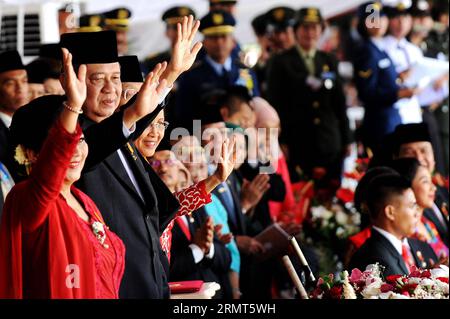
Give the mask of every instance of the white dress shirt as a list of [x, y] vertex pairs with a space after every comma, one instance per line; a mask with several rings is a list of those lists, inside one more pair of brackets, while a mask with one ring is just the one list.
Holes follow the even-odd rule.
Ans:
[[2, 112], [0, 112], [0, 120], [4, 123], [7, 128], [10, 128], [12, 120], [12, 117]]

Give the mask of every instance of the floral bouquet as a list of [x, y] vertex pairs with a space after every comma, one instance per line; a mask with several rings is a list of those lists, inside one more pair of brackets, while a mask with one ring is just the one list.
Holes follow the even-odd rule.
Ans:
[[413, 268], [409, 275], [393, 275], [383, 278], [383, 267], [378, 264], [367, 265], [366, 270], [353, 269], [349, 277], [347, 271], [343, 271], [343, 279], [337, 278], [333, 275], [324, 276], [318, 279], [316, 288], [312, 292], [310, 297], [314, 299], [419, 299], [449, 299], [449, 286], [448, 282], [449, 272], [449, 268], [442, 265], [438, 268], [427, 270], [417, 268]]

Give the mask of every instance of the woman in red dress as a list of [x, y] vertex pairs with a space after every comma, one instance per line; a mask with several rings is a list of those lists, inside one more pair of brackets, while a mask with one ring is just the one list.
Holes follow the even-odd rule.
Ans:
[[16, 160], [21, 161], [27, 160], [32, 164], [31, 171], [27, 179], [13, 187], [6, 200], [0, 228], [0, 298], [118, 298], [118, 291], [123, 273], [125, 249], [121, 240], [107, 228], [96, 206], [90, 198], [72, 185], [79, 179], [88, 150], [78, 123], [78, 116], [86, 96], [86, 86], [85, 81], [86, 69], [84, 65], [80, 66], [77, 78], [72, 66], [72, 55], [63, 48], [64, 68], [64, 86], [68, 98], [63, 107], [54, 101], [60, 101], [54, 96], [45, 96], [31, 102], [17, 111], [13, 118], [11, 133], [15, 141], [24, 152], [16, 154]]

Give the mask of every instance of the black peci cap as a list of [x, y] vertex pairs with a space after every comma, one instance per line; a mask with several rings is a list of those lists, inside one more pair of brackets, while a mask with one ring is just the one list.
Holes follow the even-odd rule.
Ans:
[[50, 43], [48, 44], [42, 44], [39, 50], [39, 57], [44, 58], [54, 59], [55, 60], [62, 61], [62, 54], [61, 47], [59, 43]]
[[130, 56], [122, 56], [118, 58], [118, 61], [120, 65], [121, 71], [121, 82], [144, 82], [141, 69], [140, 68], [140, 64], [137, 56], [133, 55], [128, 55]]
[[223, 122], [223, 118], [220, 112], [220, 104], [226, 95], [226, 91], [221, 89], [215, 89], [217, 90], [210, 91], [201, 96], [201, 105], [198, 112], [199, 112], [198, 116], [201, 121], [201, 125], [205, 125], [214, 123]]
[[62, 104], [66, 97], [59, 95], [47, 95], [35, 99], [30, 102], [16, 111], [13, 116], [10, 128], [11, 137], [14, 145], [21, 145], [36, 152], [39, 152], [48, 134], [48, 132], [57, 117], [63, 108]]
[[178, 23], [182, 22], [183, 18], [186, 16], [192, 15], [195, 19], [196, 16], [194, 10], [187, 6], [177, 6], [175, 7], [170, 8], [164, 12], [162, 16], [162, 20], [168, 25], [171, 26], [175, 25]]
[[26, 67], [28, 78], [28, 83], [34, 83], [43, 84], [46, 79], [51, 78], [57, 79], [59, 77], [59, 73], [56, 68], [54, 60], [43, 58], [38, 58], [29, 63]]
[[115, 32], [110, 30], [111, 31], [91, 32], [65, 33], [61, 37], [60, 46], [66, 48], [67, 48], [73, 57], [73, 63], [76, 67], [82, 64], [94, 64], [98, 63], [102, 64], [118, 62], [117, 41]]
[[14, 50], [8, 50], [10, 51], [5, 51], [0, 53], [0, 73], [16, 70], [25, 70], [25, 66], [23, 65], [21, 57], [18, 51]]
[[393, 138], [394, 150], [398, 151], [401, 145], [404, 144], [416, 142], [430, 142], [431, 144], [431, 139], [428, 126], [424, 123], [411, 123], [409, 124], [402, 124], [397, 126], [393, 134]]

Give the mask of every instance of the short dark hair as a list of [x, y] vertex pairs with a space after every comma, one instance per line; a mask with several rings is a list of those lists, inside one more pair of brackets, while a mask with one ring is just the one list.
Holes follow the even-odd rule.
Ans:
[[384, 210], [387, 205], [391, 204], [396, 197], [404, 196], [405, 191], [411, 187], [411, 184], [404, 178], [396, 174], [385, 174], [376, 177], [370, 182], [367, 193], [367, 204], [371, 218], [372, 220], [376, 220], [379, 216]]
[[226, 94], [222, 95], [218, 103], [220, 108], [225, 107], [229, 110], [229, 115], [232, 115], [240, 111], [240, 107], [242, 103], [247, 103], [248, 105], [251, 100], [251, 96], [249, 93], [247, 88], [243, 86], [232, 86], [226, 89]]
[[415, 177], [421, 164], [420, 163], [416, 158], [400, 158], [392, 161], [387, 165], [396, 171], [397, 172], [411, 184]]

